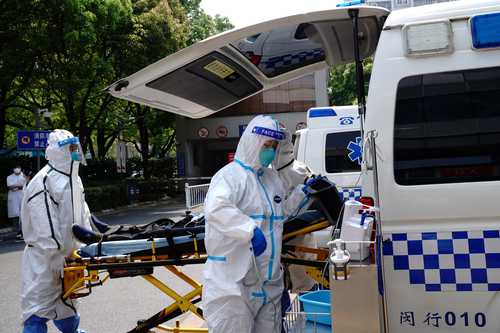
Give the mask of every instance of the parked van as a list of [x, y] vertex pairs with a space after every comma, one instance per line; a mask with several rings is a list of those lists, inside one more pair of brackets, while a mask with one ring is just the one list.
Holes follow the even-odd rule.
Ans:
[[362, 194], [360, 183], [361, 159], [362, 158], [360, 124], [357, 106], [338, 106], [332, 107], [311, 108], [307, 112], [307, 127], [295, 132], [294, 151], [296, 159], [305, 163], [317, 174], [325, 175], [336, 184], [344, 199], [354, 199], [359, 200]]
[[[412, 331], [423, 333], [442, 331], [496, 333], [500, 331], [500, 208], [497, 198], [500, 191], [500, 4], [498, 0], [465, 0], [399, 10], [390, 14], [386, 9], [366, 6], [345, 7], [291, 16], [228, 32], [201, 42], [178, 52], [110, 86], [109, 90], [114, 96], [194, 118], [209, 115], [259, 92], [325, 67], [355, 62], [358, 82], [357, 91], [363, 147], [362, 178], [364, 201], [375, 203], [377, 230], [377, 266], [351, 272], [351, 279], [335, 284], [332, 299], [335, 318], [333, 324], [336, 332], [376, 332], [379, 323], [381, 332], [399, 333]], [[297, 54], [280, 50], [280, 56], [274, 63], [280, 75], [268, 75], [237, 48], [240, 40], [266, 32], [284, 39], [272, 42], [287, 45], [290, 34], [270, 33], [300, 27], [302, 36], [322, 49]], [[375, 54], [367, 103], [365, 107], [362, 60]], [[326, 158], [320, 147], [310, 147], [319, 155], [308, 157], [307, 151], [312, 144], [307, 141], [302, 145], [308, 160], [320, 163]], [[378, 295], [380, 317], [374, 315]]]

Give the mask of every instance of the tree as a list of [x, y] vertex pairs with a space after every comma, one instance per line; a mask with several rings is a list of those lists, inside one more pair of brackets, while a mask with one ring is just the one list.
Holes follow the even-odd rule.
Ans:
[[189, 43], [191, 44], [207, 38], [212, 35], [234, 28], [228, 18], [217, 15], [214, 18], [207, 14], [200, 6], [201, 0], [180, 0], [186, 10], [189, 22], [190, 30], [190, 34]]
[[[355, 66], [352, 62], [351, 64], [337, 66], [331, 69], [328, 84], [328, 90], [330, 102], [330, 105], [349, 105], [357, 103], [357, 97], [356, 74]], [[366, 58], [364, 62], [365, 93], [368, 93], [368, 86], [373, 62], [372, 58]]]
[[40, 35], [36, 26], [32, 24], [36, 17], [40, 3], [31, 1], [3, 0], [0, 4], [0, 149], [4, 147], [5, 139], [6, 127], [8, 123], [8, 110], [14, 108], [23, 108], [24, 106], [16, 105], [18, 99], [21, 94], [28, 89], [32, 81], [40, 51], [37, 47], [40, 41]]
[[47, 125], [51, 128], [58, 127], [67, 128], [80, 137], [83, 148], [91, 153], [93, 158], [104, 159], [119, 134], [124, 133], [130, 142], [135, 142], [142, 156], [146, 175], [148, 159], [154, 157], [162, 158], [169, 155], [175, 147], [174, 115], [155, 112], [150, 108], [115, 99], [104, 92], [104, 88], [113, 82], [138, 70], [198, 40], [232, 27], [228, 19], [220, 16], [210, 17], [200, 7], [200, 0], [49, 0], [45, 1], [23, 0], [5, 0], [0, 3], [0, 147], [4, 144], [5, 132], [13, 143], [16, 128], [34, 128], [33, 109], [49, 107], [54, 115]]
[[[120, 65], [120, 71], [130, 74], [186, 46], [189, 38], [189, 28], [186, 13], [180, 2], [176, 1], [164, 1], [143, 0], [134, 2], [133, 9], [135, 15], [133, 21], [134, 30], [129, 36], [127, 48], [123, 52]], [[151, 149], [151, 141], [155, 142], [157, 146], [164, 146], [157, 140], [150, 137], [157, 135], [163, 138], [165, 133], [171, 132], [171, 122], [164, 122], [156, 121], [159, 116], [148, 107], [137, 104], [130, 107], [130, 113], [134, 119], [135, 129], [127, 131], [126, 140], [133, 143], [140, 154], [145, 177], [148, 178], [150, 174], [149, 165], [149, 160], [154, 154]]]
[[44, 14], [47, 23], [45, 34], [50, 37], [46, 50], [40, 61], [40, 80], [46, 83], [46, 87], [52, 97], [61, 108], [70, 131], [80, 136], [80, 140], [83, 148], [87, 148], [91, 132], [98, 122], [110, 101], [101, 91], [110, 79], [114, 79], [113, 58], [115, 54], [114, 47], [122, 47], [131, 29], [131, 22], [132, 8], [128, 2], [119, 0], [74, 0], [61, 2], [47, 2]]

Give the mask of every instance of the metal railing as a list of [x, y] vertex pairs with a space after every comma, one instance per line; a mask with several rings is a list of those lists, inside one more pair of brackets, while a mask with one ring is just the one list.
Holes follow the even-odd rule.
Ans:
[[186, 209], [191, 210], [195, 208], [203, 206], [208, 189], [210, 184], [209, 183], [205, 184], [190, 186], [187, 182], [185, 185], [186, 208]]

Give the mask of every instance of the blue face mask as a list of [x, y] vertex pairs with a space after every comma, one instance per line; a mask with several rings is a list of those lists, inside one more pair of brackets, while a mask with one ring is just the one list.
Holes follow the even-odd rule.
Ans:
[[271, 148], [264, 148], [260, 151], [259, 158], [260, 162], [262, 166], [263, 167], [267, 167], [271, 164], [275, 157], [276, 151], [275, 153], [275, 149]]
[[78, 151], [72, 151], [71, 153], [71, 157], [72, 161], [78, 161], [78, 162], [82, 160], [82, 156], [80, 152]]

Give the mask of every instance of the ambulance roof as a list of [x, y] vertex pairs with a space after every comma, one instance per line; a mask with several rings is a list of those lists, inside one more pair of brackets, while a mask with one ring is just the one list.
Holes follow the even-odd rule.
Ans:
[[360, 128], [358, 113], [358, 107], [354, 104], [349, 106], [318, 107], [308, 109], [307, 120], [307, 129], [326, 129], [351, 130]]
[[474, 15], [486, 12], [497, 11], [500, 9], [500, 2], [497, 0], [463, 0], [461, 1], [454, 1], [430, 5], [415, 7], [393, 11], [389, 16], [385, 24], [385, 27], [401, 26], [410, 23], [443, 19], [448, 18], [467, 18]]

